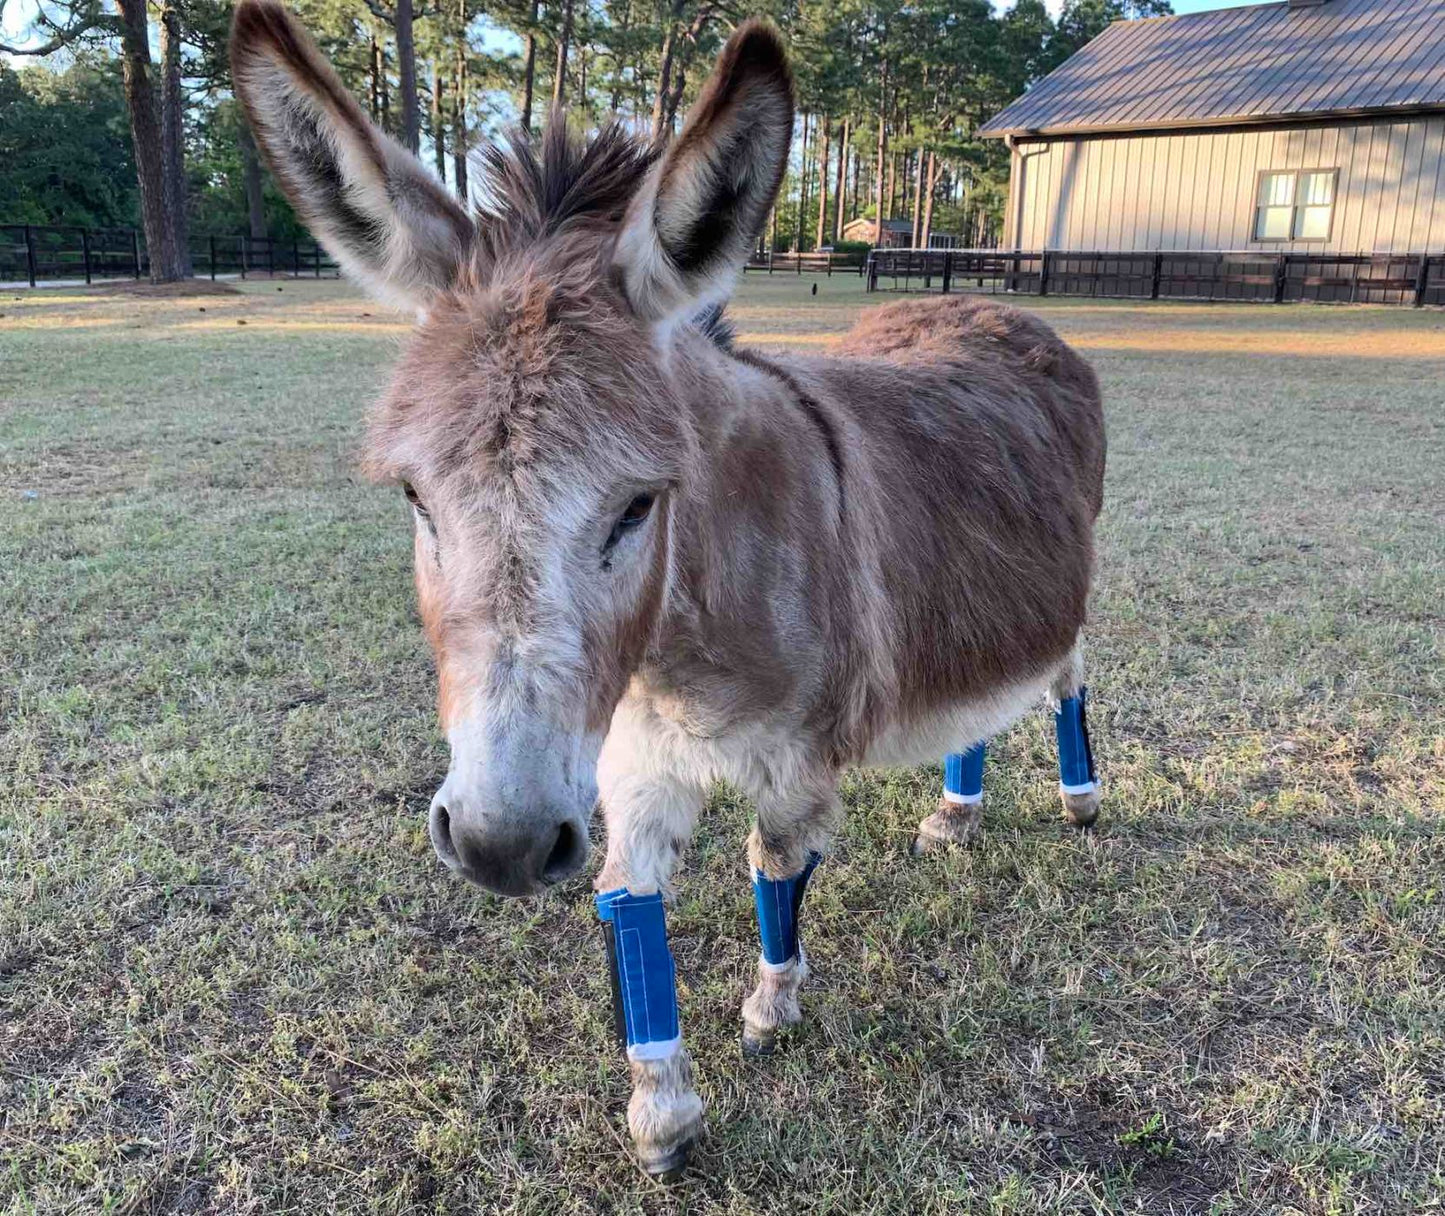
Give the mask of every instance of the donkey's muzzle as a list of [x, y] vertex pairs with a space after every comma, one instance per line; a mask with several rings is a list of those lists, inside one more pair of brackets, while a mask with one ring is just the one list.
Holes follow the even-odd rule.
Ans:
[[439, 795], [432, 802], [429, 824], [431, 838], [437, 854], [448, 867], [493, 893], [514, 897], [535, 894], [577, 873], [585, 862], [588, 845], [585, 825], [565, 818], [550, 821], [539, 817], [522, 822], [477, 813]]

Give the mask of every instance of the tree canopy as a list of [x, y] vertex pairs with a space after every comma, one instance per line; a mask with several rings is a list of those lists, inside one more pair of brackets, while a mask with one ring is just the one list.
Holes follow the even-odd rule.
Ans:
[[[740, 10], [726, 0], [293, 0], [300, 15], [375, 120], [418, 152], [460, 194], [468, 189], [465, 148], [518, 121], [534, 129], [560, 104], [574, 123], [592, 128], [614, 113], [643, 134], [664, 137], [676, 127], [733, 24], [759, 11], [775, 21], [791, 41], [800, 101], [791, 170], [766, 237], [776, 248], [811, 247], [870, 232], [879, 217], [907, 221], [915, 245], [945, 233], [966, 245], [987, 241], [996, 230], [1006, 197], [1007, 150], [976, 135], [978, 125], [1115, 20], [1168, 13], [1168, 0], [1067, 0], [1055, 19], [1040, 0], [1020, 0], [997, 12], [987, 0], [767, 0]], [[183, 169], [168, 161], [163, 179], [167, 203], [182, 196], [190, 231], [294, 235], [297, 221], [261, 169], [231, 94], [226, 58], [229, 0], [163, 0], [153, 6], [151, 29], [161, 37], [158, 63], [126, 66], [143, 84], [128, 91], [121, 65], [140, 48], [121, 39], [124, 24], [104, 0], [0, 0], [6, 29], [17, 29], [15, 5], [28, 5], [25, 36], [0, 45], [14, 59], [0, 62], [0, 222], [133, 225], [141, 220], [144, 174], [134, 147], [135, 108], [154, 92], [162, 132], [179, 116]]]

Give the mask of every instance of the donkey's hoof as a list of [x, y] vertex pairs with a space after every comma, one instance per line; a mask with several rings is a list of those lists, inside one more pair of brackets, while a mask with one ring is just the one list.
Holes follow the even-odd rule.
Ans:
[[1097, 789], [1086, 793], [1074, 794], [1061, 791], [1061, 799], [1066, 820], [1071, 824], [1078, 827], [1090, 827], [1098, 817], [1100, 805], [1100, 795]]
[[685, 1173], [695, 1141], [692, 1137], [663, 1152], [641, 1157], [642, 1168], [653, 1179], [661, 1184], [668, 1185], [678, 1182]]
[[755, 1058], [771, 1056], [777, 1051], [777, 1033], [773, 1031], [766, 1031], [745, 1027], [741, 1037], [741, 1048], [743, 1056]]
[[940, 800], [937, 811], [921, 823], [911, 849], [912, 855], [916, 857], [950, 846], [967, 846], [976, 841], [982, 832], [982, 808], [980, 803], [960, 804]]

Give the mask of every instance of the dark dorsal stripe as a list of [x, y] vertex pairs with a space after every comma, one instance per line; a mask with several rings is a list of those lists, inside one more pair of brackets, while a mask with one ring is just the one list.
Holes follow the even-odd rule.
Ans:
[[775, 378], [789, 390], [795, 402], [819, 432], [827, 448], [839, 495], [839, 510], [841, 516], [845, 503], [845, 481], [846, 469], [840, 442], [833, 423], [826, 410], [817, 399], [803, 389], [794, 376], [769, 360], [751, 350], [732, 348], [729, 353], [738, 360]]

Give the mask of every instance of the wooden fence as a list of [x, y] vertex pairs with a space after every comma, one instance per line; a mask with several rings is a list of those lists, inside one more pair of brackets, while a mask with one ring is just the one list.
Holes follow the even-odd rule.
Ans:
[[1321, 301], [1445, 306], [1445, 255], [1158, 251], [1154, 252], [954, 250], [875, 250], [868, 256], [867, 291], [953, 291], [1137, 299], [1235, 300], [1273, 302]]
[[753, 256], [745, 265], [744, 270], [770, 273], [825, 274], [830, 278], [835, 271], [862, 275], [866, 268], [868, 255], [862, 252], [841, 252], [825, 251], [794, 253], [774, 253], [770, 250]]
[[[0, 225], [0, 283], [30, 284], [63, 281], [93, 282], [130, 278], [138, 281], [149, 276], [149, 263], [143, 235], [134, 229], [89, 229], [68, 226]], [[256, 275], [300, 277], [337, 277], [340, 268], [316, 242], [252, 237], [245, 235], [202, 235], [189, 238], [194, 275], [211, 278]]]

